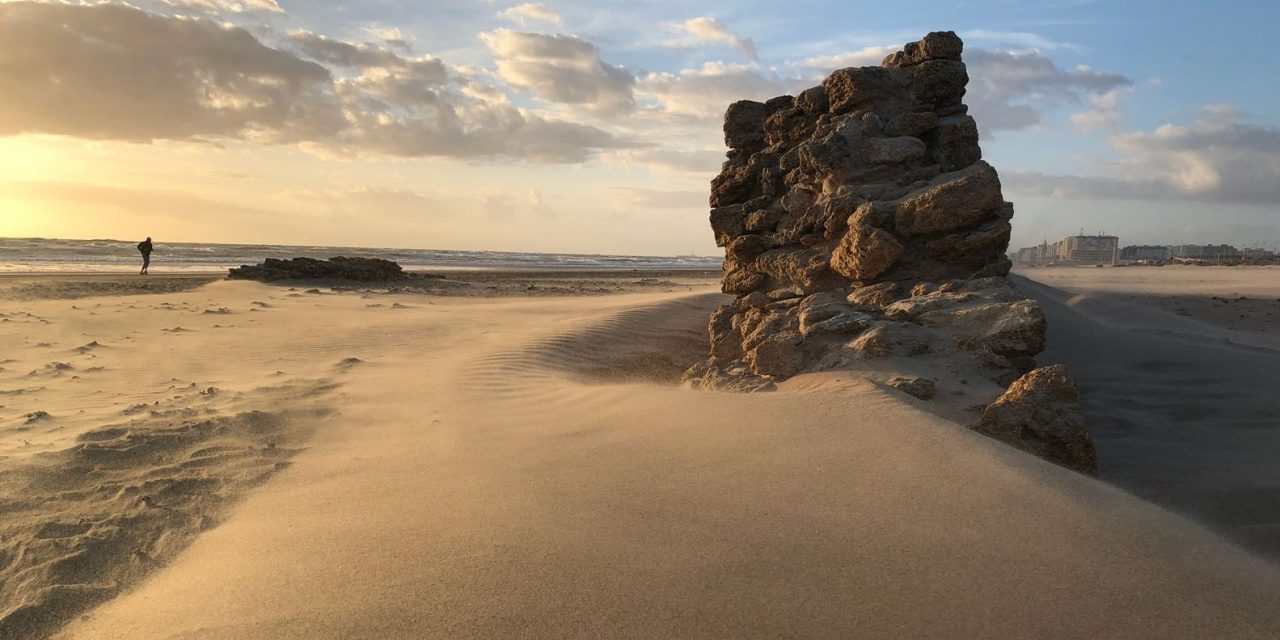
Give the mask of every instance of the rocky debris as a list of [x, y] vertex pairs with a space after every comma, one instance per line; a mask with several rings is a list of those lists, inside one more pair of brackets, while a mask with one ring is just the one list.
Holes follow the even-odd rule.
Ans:
[[[1033, 357], [1045, 348], [1045, 318], [1036, 303], [1017, 293], [1005, 278], [1011, 265], [1006, 256], [1014, 207], [1003, 199], [998, 172], [982, 159], [977, 125], [963, 103], [968, 77], [962, 58], [963, 42], [952, 32], [935, 32], [887, 57], [880, 66], [836, 70], [817, 87], [764, 102], [738, 101], [728, 107], [723, 124], [728, 157], [711, 185], [709, 219], [716, 243], [725, 249], [722, 290], [736, 299], [713, 313], [709, 325], [710, 357], [687, 370], [684, 381], [692, 388], [743, 391], [765, 390], [800, 372], [831, 369], [892, 370], [894, 358], [929, 358], [933, 366], [967, 379], [983, 379], [981, 400], [992, 402], [1003, 388], [1035, 368]], [[893, 385], [926, 400], [934, 396], [927, 379]]]
[[230, 269], [228, 278], [272, 282], [286, 280], [303, 280], [336, 279], [369, 282], [379, 282], [405, 279], [406, 275], [397, 263], [383, 259], [339, 256], [326, 260], [303, 257], [288, 259], [267, 258], [260, 265], [247, 265]]
[[926, 378], [914, 377], [893, 377], [888, 382], [889, 386], [893, 387], [910, 395], [922, 400], [928, 400], [933, 398], [936, 394], [936, 383], [932, 380]]
[[1078, 391], [1063, 365], [1053, 365], [1033, 370], [1014, 381], [1002, 395], [985, 408], [980, 419], [971, 426], [973, 430], [1071, 469], [1092, 475], [1097, 475], [1097, 454], [1086, 424], [1078, 406]]

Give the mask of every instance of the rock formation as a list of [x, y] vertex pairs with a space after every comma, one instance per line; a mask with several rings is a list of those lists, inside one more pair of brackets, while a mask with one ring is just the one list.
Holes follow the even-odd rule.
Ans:
[[286, 260], [267, 258], [261, 265], [246, 265], [229, 270], [228, 278], [272, 282], [286, 280], [340, 279], [367, 282], [380, 282], [398, 280], [407, 277], [398, 263], [382, 259], [354, 257], [336, 257], [326, 260], [301, 257]]
[[[737, 299], [714, 312], [710, 320], [710, 357], [687, 370], [684, 381], [693, 388], [748, 391], [772, 389], [775, 383], [805, 370], [854, 369], [887, 359], [936, 358], [960, 378], [972, 374], [1007, 386], [1034, 367], [1033, 356], [1044, 349], [1045, 319], [1037, 304], [1014, 291], [1006, 280], [1012, 203], [1004, 202], [996, 169], [981, 159], [977, 125], [962, 102], [968, 81], [960, 39], [952, 32], [936, 32], [887, 57], [880, 66], [836, 70], [817, 87], [764, 102], [740, 101], [728, 106], [723, 126], [728, 158], [711, 184], [710, 221], [717, 245], [726, 248], [722, 290]], [[918, 397], [934, 395], [930, 383], [895, 384]]]
[[1053, 365], [1031, 371], [1010, 385], [1006, 392], [984, 409], [981, 419], [972, 427], [975, 431], [1010, 444], [1056, 463], [1091, 474], [1097, 474], [1097, 457], [1094, 445], [1078, 407], [1078, 391], [1068, 377], [1064, 365]]

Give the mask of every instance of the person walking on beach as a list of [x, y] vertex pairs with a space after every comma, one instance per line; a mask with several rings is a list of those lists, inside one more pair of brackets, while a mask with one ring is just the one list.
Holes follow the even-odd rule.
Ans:
[[139, 275], [144, 275], [148, 274], [148, 269], [153, 246], [151, 237], [147, 237], [144, 241], [138, 244], [137, 247], [141, 254], [143, 259], [143, 265]]

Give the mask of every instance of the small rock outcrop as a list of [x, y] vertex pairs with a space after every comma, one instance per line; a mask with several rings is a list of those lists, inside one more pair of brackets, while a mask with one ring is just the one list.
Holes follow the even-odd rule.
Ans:
[[971, 427], [975, 431], [1010, 444], [1061, 465], [1092, 475], [1097, 474], [1097, 453], [1078, 405], [1078, 392], [1062, 364], [1032, 370], [1017, 380], [994, 402], [986, 407], [977, 423]]
[[303, 280], [336, 279], [366, 282], [383, 282], [403, 279], [407, 277], [400, 266], [395, 262], [381, 259], [356, 257], [336, 257], [326, 260], [301, 257], [290, 259], [267, 258], [260, 265], [246, 265], [229, 270], [228, 278], [272, 282], [286, 280]]
[[[968, 80], [959, 36], [937, 31], [887, 57], [880, 66], [836, 70], [817, 87], [764, 102], [741, 101], [728, 105], [723, 126], [728, 158], [711, 184], [710, 223], [717, 245], [726, 249], [721, 290], [737, 298], [710, 316], [710, 356], [685, 372], [685, 385], [698, 389], [760, 391], [801, 372], [830, 369], [884, 369], [889, 359], [932, 358], [962, 378], [986, 378], [986, 389], [1001, 389], [1035, 368], [1033, 357], [1044, 349], [1046, 322], [1039, 305], [1016, 292], [1005, 278], [1011, 266], [1006, 254], [1014, 207], [1003, 199], [998, 172], [982, 159], [977, 126], [963, 102]], [[894, 385], [919, 398], [933, 397], [932, 382]]]

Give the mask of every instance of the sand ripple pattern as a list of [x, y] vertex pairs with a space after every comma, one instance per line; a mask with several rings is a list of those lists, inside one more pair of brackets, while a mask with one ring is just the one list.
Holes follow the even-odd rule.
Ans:
[[537, 334], [516, 348], [487, 354], [461, 372], [459, 383], [460, 391], [508, 401], [539, 400], [564, 391], [563, 385], [546, 384], [566, 380], [587, 384], [631, 382], [677, 385], [684, 371], [706, 353], [708, 339], [705, 328], [706, 318], [724, 299], [720, 294], [699, 294], [583, 320], [570, 327]]

